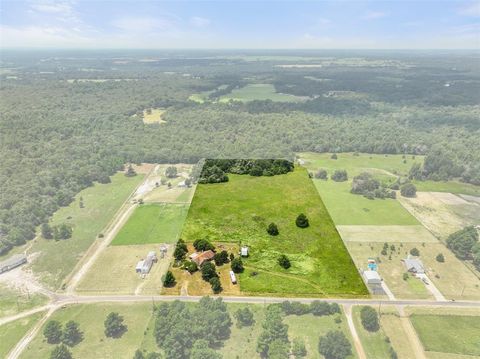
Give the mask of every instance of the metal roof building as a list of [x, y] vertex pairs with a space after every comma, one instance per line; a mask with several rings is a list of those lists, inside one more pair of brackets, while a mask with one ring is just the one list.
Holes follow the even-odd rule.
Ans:
[[418, 274], [422, 274], [425, 273], [425, 269], [420, 259], [412, 258], [408, 257], [408, 258], [403, 260], [405, 266], [407, 270], [407, 271]]
[[18, 255], [13, 255], [13, 256], [0, 263], [0, 273], [2, 273], [13, 269], [25, 263], [27, 263], [27, 258], [25, 254], [16, 254]]

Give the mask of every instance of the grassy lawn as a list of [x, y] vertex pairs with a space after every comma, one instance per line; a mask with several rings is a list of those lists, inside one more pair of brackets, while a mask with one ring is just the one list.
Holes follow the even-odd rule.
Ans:
[[458, 194], [463, 194], [476, 196], [480, 196], [480, 186], [476, 186], [471, 184], [454, 181], [414, 181], [415, 186], [416, 186], [418, 191], [427, 192], [446, 192]]
[[310, 314], [306, 315], [298, 316], [288, 316], [283, 320], [289, 327], [289, 337], [291, 341], [296, 337], [304, 339], [307, 352], [307, 358], [323, 359], [324, 358], [318, 351], [319, 338], [331, 330], [341, 330], [351, 342], [353, 355], [347, 357], [348, 359], [357, 358], [346, 320], [345, 316], [341, 314], [341, 323], [337, 324], [334, 320], [336, 316], [327, 316], [317, 317]]
[[39, 312], [31, 315], [0, 326], [0, 358], [6, 358], [9, 351], [13, 349], [13, 348], [28, 331], [45, 313], [43, 312]]
[[[249, 244], [251, 256], [244, 261], [247, 271], [240, 276], [240, 286], [242, 291], [248, 293], [304, 294], [319, 295], [366, 295], [366, 289], [325, 207], [305, 169], [297, 167], [294, 172], [271, 177], [257, 177], [237, 175], [229, 175], [230, 182], [218, 184], [198, 184], [181, 237], [187, 241], [191, 242], [198, 238], [207, 238], [214, 242], [227, 242]], [[306, 214], [310, 222], [310, 227], [303, 229], [296, 227], [295, 218], [302, 212]], [[282, 254], [286, 254], [293, 265], [287, 271], [277, 264], [277, 258]], [[275, 237], [267, 235], [266, 228], [270, 222], [276, 222], [281, 233]], [[250, 270], [258, 272], [258, 276], [250, 276]], [[270, 281], [269, 286], [264, 288], [265, 280]], [[276, 276], [277, 280], [261, 279]]]
[[295, 102], [304, 100], [300, 97], [292, 95], [279, 93], [276, 92], [274, 86], [270, 84], [250, 84], [238, 89], [235, 89], [230, 93], [221, 97], [219, 101], [222, 102], [227, 102], [231, 100], [240, 101], [244, 101], [244, 102], [256, 100], [269, 100], [281, 102]]
[[101, 254], [76, 288], [77, 291], [86, 294], [92, 294], [96, 293], [107, 294], [134, 294], [138, 287], [138, 293], [147, 294], [159, 294], [162, 288], [161, 279], [170, 264], [170, 256], [173, 251], [173, 246], [170, 246], [169, 252], [165, 258], [159, 258], [157, 263], [154, 263], [150, 272], [144, 279], [134, 270], [138, 261], [145, 258], [149, 251], [155, 251], [159, 257], [159, 246], [152, 244], [145, 244], [143, 245], [115, 246], [108, 246]]
[[[77, 262], [111, 220], [114, 215], [133, 191], [143, 179], [143, 175], [139, 175], [129, 178], [122, 173], [117, 173], [111, 178], [112, 182], [108, 184], [97, 184], [80, 192], [68, 207], [63, 207], [55, 213], [51, 221], [53, 225], [68, 223], [73, 227], [73, 234], [72, 238], [62, 241], [47, 240], [40, 238], [33, 243], [30, 252], [39, 254], [32, 266], [34, 273], [46, 284], [52, 288], [59, 288], [66, 277], [73, 269]], [[80, 196], [83, 198], [84, 208], [80, 208], [79, 203]]]
[[367, 356], [370, 359], [381, 359], [388, 358], [389, 354], [390, 344], [386, 341], [387, 337], [381, 328], [376, 332], [370, 332], [363, 328], [360, 317], [361, 306], [354, 306], [352, 311], [354, 323]]
[[425, 315], [413, 314], [410, 318], [426, 351], [430, 351], [448, 353], [454, 353], [466, 355], [473, 355], [480, 356], [480, 342], [479, 338], [480, 328], [480, 317], [473, 316], [451, 315]]
[[146, 204], [138, 206], [132, 215], [113, 240], [111, 245], [153, 244], [156, 243], [176, 243], [188, 210], [188, 206], [175, 204]]
[[46, 304], [48, 302], [48, 298], [42, 294], [36, 293], [29, 293], [15, 289], [11, 289], [4, 286], [0, 284], [0, 317], [8, 316], [16, 314], [33, 308], [39, 306]]
[[398, 355], [399, 359], [406, 359], [415, 358], [415, 354], [409, 340], [407, 334], [403, 328], [402, 323], [397, 311], [395, 307], [387, 307], [383, 306], [381, 309], [382, 314], [380, 318], [380, 322], [382, 330], [384, 331], [385, 335], [389, 337], [392, 346]]
[[[75, 305], [59, 310], [52, 315], [51, 319], [60, 321], [63, 324], [70, 320], [78, 321], [80, 329], [84, 332], [84, 340], [70, 350], [74, 358], [104, 358], [113, 359], [121, 358], [130, 359], [133, 357], [135, 350], [139, 348], [143, 339], [145, 330], [152, 314], [152, 303], [132, 304], [105, 304], [100, 304]], [[43, 327], [39, 333], [21, 355], [21, 359], [34, 358], [48, 358], [55, 345], [48, 344], [43, 338]], [[117, 312], [124, 317], [124, 322], [127, 326], [128, 330], [121, 338], [115, 339], [106, 337], [104, 333], [104, 320], [110, 312]]]

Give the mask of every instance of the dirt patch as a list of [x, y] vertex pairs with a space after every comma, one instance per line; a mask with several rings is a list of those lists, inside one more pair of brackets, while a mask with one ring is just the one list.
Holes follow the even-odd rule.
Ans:
[[425, 242], [430, 242], [435, 243], [439, 241], [426, 229], [421, 225], [406, 225], [408, 226], [398, 225], [383, 226], [373, 225], [339, 225], [337, 228], [343, 240], [349, 242], [382, 242], [380, 243], [389, 242], [414, 242], [418, 243]]
[[132, 164], [133, 169], [138, 173], [141, 174], [147, 174], [156, 166], [155, 164], [147, 163], [143, 163], [139, 165], [136, 164]]
[[441, 192], [431, 192], [431, 194], [443, 203], [449, 205], [457, 205], [468, 204], [468, 202], [464, 199], [456, 195], [451, 193]]

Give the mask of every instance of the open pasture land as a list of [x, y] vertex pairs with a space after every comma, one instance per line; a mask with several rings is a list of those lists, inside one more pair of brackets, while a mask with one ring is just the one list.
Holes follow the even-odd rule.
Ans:
[[44, 312], [40, 312], [31, 315], [0, 326], [0, 358], [6, 358], [8, 354], [13, 348], [30, 329], [45, 313]]
[[[113, 359], [122, 358], [129, 359], [133, 358], [134, 353], [139, 347], [144, 335], [145, 330], [152, 314], [152, 303], [105, 304], [94, 304], [74, 305], [58, 310], [51, 316], [50, 320], [57, 320], [63, 324], [71, 320], [78, 322], [80, 330], [84, 333], [84, 339], [78, 344], [70, 349], [74, 358], [98, 358]], [[51, 352], [55, 346], [47, 343], [42, 334], [43, 327], [37, 335], [21, 355], [20, 358], [24, 359], [35, 358], [49, 358]], [[124, 323], [128, 329], [120, 338], [107, 338], [104, 333], [104, 320], [110, 312], [117, 312], [124, 317]]]
[[[215, 184], [198, 184], [181, 237], [190, 243], [199, 238], [206, 238], [214, 242], [228, 242], [245, 244], [250, 247], [250, 257], [244, 261], [247, 270], [240, 275], [240, 287], [242, 292], [252, 294], [340, 295], [361, 296], [366, 295], [367, 291], [325, 207], [305, 169], [297, 167], [294, 171], [287, 174], [268, 177], [256, 177], [245, 175], [229, 175], [230, 182]], [[301, 213], [305, 213], [309, 219], [310, 227], [302, 229], [295, 226], [295, 219]], [[292, 265], [288, 270], [282, 269], [276, 261], [281, 254], [288, 255]], [[277, 224], [280, 234], [273, 237], [267, 234], [266, 229], [271, 221]], [[264, 276], [271, 284], [266, 288], [255, 284], [263, 281]], [[270, 281], [274, 276], [278, 280]]]
[[447, 314], [443, 315], [435, 314], [414, 314], [409, 317], [427, 353], [432, 352], [447, 353], [464, 355], [468, 355], [476, 358], [480, 358], [480, 316]]
[[399, 199], [403, 206], [411, 213], [428, 229], [436, 236], [445, 241], [448, 235], [469, 225], [475, 225], [480, 223], [480, 204], [473, 201], [468, 201], [458, 196], [451, 194], [435, 192], [417, 192], [416, 198], [408, 198], [402, 197]]
[[[40, 238], [34, 240], [29, 252], [39, 254], [30, 267], [40, 280], [52, 288], [58, 288], [73, 269], [85, 252], [110, 222], [115, 214], [133, 191], [140, 183], [144, 177], [141, 173], [133, 177], [127, 177], [122, 173], [118, 173], [111, 177], [111, 184], [97, 184], [80, 192], [69, 206], [59, 209], [54, 215], [51, 221], [52, 226], [64, 223], [71, 225], [73, 229], [73, 233], [70, 239], [57, 241]], [[83, 208], [80, 207], [80, 198], [83, 198]]]
[[461, 194], [475, 196], [480, 197], [480, 186], [476, 186], [471, 184], [452, 180], [450, 181], [435, 181], [427, 180], [425, 181], [414, 181], [415, 186], [416, 186], [418, 191], [427, 192], [444, 192], [456, 194]]
[[[305, 161], [305, 165], [309, 171], [314, 173], [322, 168], [327, 170], [329, 179], [325, 180], [314, 179], [313, 181], [336, 225], [418, 225], [419, 223], [411, 214], [406, 211], [396, 199], [377, 199], [371, 200], [361, 195], [351, 193], [352, 180], [354, 176], [366, 171], [371, 173], [382, 182], [393, 183], [396, 179], [395, 173], [401, 174], [408, 173], [411, 163], [424, 161], [420, 156], [409, 160], [410, 164], [406, 165], [400, 155], [372, 155], [362, 154], [355, 156], [350, 153], [342, 153], [337, 155], [339, 159], [335, 160], [330, 158], [330, 154], [300, 153], [300, 158]], [[349, 180], [344, 182], [336, 182], [330, 179], [334, 170], [347, 170]]]
[[[406, 258], [413, 247], [417, 248], [420, 252], [420, 258], [426, 268], [428, 277], [446, 298], [451, 299], [476, 300], [480, 299], [480, 279], [448, 250], [442, 243], [425, 242], [421, 243], [403, 242], [388, 242], [389, 246], [394, 244], [395, 250], [388, 249], [385, 256], [381, 254], [383, 243], [377, 242], [347, 242], [347, 247], [357, 266], [362, 270], [366, 269], [368, 257], [377, 259], [379, 273], [396, 297], [402, 299], [416, 298], [421, 299], [431, 298], [430, 293], [421, 280], [410, 276], [408, 280], [403, 280], [403, 274], [406, 270], [401, 260]], [[435, 258], [441, 252], [445, 258], [445, 263], [440, 263]]]
[[147, 204], [139, 205], [111, 243], [112, 246], [121, 245], [133, 245], [163, 243], [176, 243], [183, 224], [188, 211], [188, 206], [181, 204]]
[[8, 287], [4, 284], [0, 284], [0, 317], [8, 316], [16, 314], [33, 308], [39, 306], [46, 304], [48, 301], [48, 297], [42, 294], [33, 292], [27, 288], [23, 289]]
[[[162, 287], [162, 277], [168, 268], [173, 250], [173, 245], [170, 245], [167, 254], [164, 259], [159, 257], [159, 245], [151, 244], [144, 244], [142, 245], [135, 245], [109, 246], [101, 253], [93, 265], [85, 275], [77, 287], [75, 291], [85, 294], [93, 294], [97, 293], [106, 294], [110, 293], [117, 294], [133, 294], [137, 293], [148, 294], [160, 294]], [[138, 261], [145, 259], [149, 251], [156, 251], [158, 258], [158, 262], [153, 264], [151, 271], [143, 278], [134, 270]]]
[[270, 84], [250, 84], [238, 89], [235, 89], [230, 93], [221, 97], [219, 101], [222, 102], [227, 102], [231, 100], [245, 102], [257, 100], [270, 100], [278, 102], [293, 102], [304, 101], [304, 98], [292, 95], [287, 94], [277, 93], [274, 86]]

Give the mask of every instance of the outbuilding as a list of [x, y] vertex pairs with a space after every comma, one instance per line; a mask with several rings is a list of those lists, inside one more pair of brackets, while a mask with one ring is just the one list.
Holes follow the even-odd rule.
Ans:
[[0, 273], [6, 272], [11, 270], [22, 265], [22, 264], [27, 263], [27, 258], [25, 254], [16, 254], [18, 255], [13, 255], [13, 256], [0, 263]]
[[362, 273], [367, 284], [381, 284], [382, 280], [380, 276], [377, 271], [371, 270], [367, 270]]
[[425, 269], [420, 259], [407, 257], [409, 258], [403, 260], [405, 266], [407, 271], [411, 273], [418, 274], [423, 274], [425, 273]]
[[229, 274], [230, 274], [231, 282], [234, 284], [238, 283], [237, 282], [235, 274], [233, 271], [230, 271]]
[[240, 253], [242, 257], [248, 257], [249, 255], [249, 247], [247, 246], [242, 246], [241, 249]]

